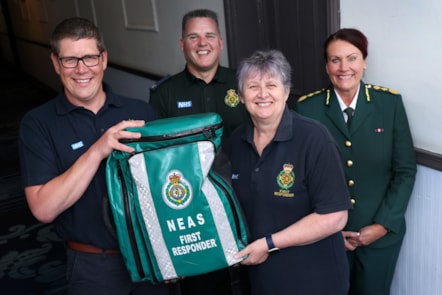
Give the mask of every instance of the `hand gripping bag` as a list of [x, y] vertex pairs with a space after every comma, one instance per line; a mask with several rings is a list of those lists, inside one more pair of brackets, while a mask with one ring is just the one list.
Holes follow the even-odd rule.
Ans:
[[110, 209], [121, 251], [133, 282], [148, 281], [154, 283], [201, 274], [236, 265], [241, 261], [232, 257], [247, 245], [247, 226], [240, 207], [232, 189], [229, 178], [229, 162], [223, 157], [220, 146], [223, 129], [221, 117], [216, 112], [155, 120], [147, 123], [144, 127], [128, 129], [143, 134], [140, 139], [122, 141], [136, 150], [132, 153], [114, 151], [108, 158], [106, 166], [106, 179], [108, 190]]

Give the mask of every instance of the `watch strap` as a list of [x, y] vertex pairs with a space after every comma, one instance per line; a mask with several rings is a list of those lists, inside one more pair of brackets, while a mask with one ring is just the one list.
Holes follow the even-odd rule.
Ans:
[[272, 235], [271, 234], [267, 234], [265, 237], [268, 248], [268, 252], [271, 253], [278, 252], [279, 250], [279, 248], [275, 247], [274, 243], [272, 239]]

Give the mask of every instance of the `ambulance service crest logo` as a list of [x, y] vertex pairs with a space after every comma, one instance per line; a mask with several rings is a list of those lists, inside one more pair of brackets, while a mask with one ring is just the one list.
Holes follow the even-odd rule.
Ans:
[[190, 204], [192, 197], [192, 191], [190, 186], [187, 180], [183, 176], [181, 172], [176, 170], [173, 170], [167, 174], [168, 176], [163, 188], [163, 197], [165, 201], [168, 206], [174, 209], [181, 209], [186, 208]]
[[291, 164], [284, 164], [283, 166], [283, 170], [278, 174], [277, 178], [277, 182], [281, 189], [286, 190], [292, 187], [295, 181], [295, 175], [293, 171], [294, 166]]
[[230, 89], [226, 91], [228, 92], [227, 93], [224, 99], [225, 100], [225, 104], [232, 108], [237, 106], [239, 104], [240, 100], [238, 94], [237, 94], [235, 89]]

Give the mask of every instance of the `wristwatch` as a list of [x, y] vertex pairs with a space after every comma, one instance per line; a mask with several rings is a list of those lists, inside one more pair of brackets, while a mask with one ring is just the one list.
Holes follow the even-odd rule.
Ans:
[[268, 249], [268, 254], [277, 253], [281, 250], [279, 248], [275, 247], [274, 242], [273, 244], [272, 236], [271, 234], [267, 234], [265, 237], [267, 243]]

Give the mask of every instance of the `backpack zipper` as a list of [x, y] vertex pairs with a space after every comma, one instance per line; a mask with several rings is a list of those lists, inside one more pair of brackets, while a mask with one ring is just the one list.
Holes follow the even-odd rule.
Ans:
[[216, 130], [220, 129], [223, 125], [222, 122], [213, 125], [194, 129], [181, 132], [171, 134], [167, 134], [148, 136], [143, 136], [137, 139], [121, 139], [121, 143], [144, 142], [151, 142], [177, 139], [181, 138], [195, 135], [202, 134], [207, 138], [205, 139], [211, 140], [216, 137]]

